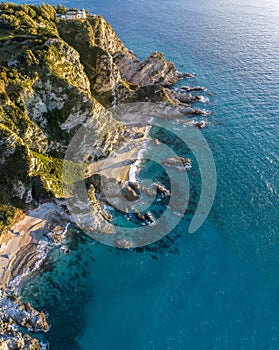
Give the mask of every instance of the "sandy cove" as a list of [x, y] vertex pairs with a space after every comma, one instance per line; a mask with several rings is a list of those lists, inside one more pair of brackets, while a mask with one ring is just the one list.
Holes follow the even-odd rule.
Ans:
[[[44, 235], [51, 230], [49, 226], [52, 222], [53, 224], [63, 226], [69, 219], [68, 215], [61, 209], [58, 202], [51, 201], [40, 204], [36, 209], [30, 210], [19, 218], [19, 220], [6, 230], [0, 237], [0, 287], [7, 287], [13, 279], [33, 265], [35, 261], [40, 259], [38, 248], [39, 244], [42, 240], [46, 240]], [[94, 174], [102, 174], [122, 182], [129, 180], [132, 160], [136, 160], [139, 152], [142, 148], [142, 141], [147, 140], [149, 128], [145, 126], [134, 126], [132, 131], [143, 135], [134, 141], [139, 142], [138, 146], [129, 149], [121, 154], [117, 154], [117, 164], [114, 159], [113, 161], [101, 160], [91, 164], [87, 170], [87, 176]]]
[[[16, 276], [13, 271], [15, 263], [18, 265], [24, 262], [24, 271], [27, 271], [29, 267], [35, 263], [35, 261], [40, 259], [37, 249], [40, 242], [44, 237], [45, 240], [44, 234], [48, 232], [52, 223], [62, 224], [62, 216], [64, 213], [57, 202], [46, 202], [39, 205], [36, 209], [30, 210], [17, 222], [8, 229], [0, 236], [0, 287], [7, 287], [8, 285]], [[27, 259], [29, 255], [31, 259]], [[18, 269], [16, 273], [20, 273]]]
[[95, 162], [90, 164], [87, 168], [86, 177], [89, 177], [95, 174], [103, 175], [109, 178], [115, 179], [120, 182], [124, 183], [127, 181], [131, 180], [130, 177], [131, 166], [138, 160], [139, 156], [139, 152], [145, 148], [144, 142], [149, 139], [149, 134], [151, 127], [146, 125], [142, 125], [137, 122], [136, 121], [134, 126], [130, 127], [131, 131], [135, 134], [141, 135], [141, 136], [127, 143], [124, 147], [120, 147], [120, 151], [116, 150], [113, 157]]

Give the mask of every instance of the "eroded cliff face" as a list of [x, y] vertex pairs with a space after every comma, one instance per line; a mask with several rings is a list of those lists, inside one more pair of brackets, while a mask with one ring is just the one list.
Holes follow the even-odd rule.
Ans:
[[[60, 36], [72, 46], [80, 53], [81, 61], [89, 78], [92, 94], [106, 106], [110, 107], [112, 102], [121, 103], [135, 101], [138, 95], [144, 95], [144, 100], [152, 100], [156, 99], [156, 90], [162, 91], [164, 86], [169, 86], [178, 81], [178, 74], [173, 63], [165, 59], [161, 53], [157, 52], [152, 53], [143, 63], [138, 58], [126, 48], [122, 41], [117, 36], [110, 25], [100, 16], [91, 16], [87, 20], [74, 22], [60, 21], [57, 26]], [[171, 102], [163, 92], [156, 100]], [[150, 93], [150, 86], [158, 85], [156, 89]]]

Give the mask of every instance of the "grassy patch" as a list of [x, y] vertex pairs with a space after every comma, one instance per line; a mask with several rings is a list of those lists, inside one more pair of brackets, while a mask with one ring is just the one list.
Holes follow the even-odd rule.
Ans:
[[50, 192], [56, 197], [61, 198], [63, 197], [62, 180], [62, 175], [63, 159], [49, 157], [35, 152], [32, 152], [33, 159], [35, 160], [36, 164], [35, 168], [30, 175], [33, 176], [39, 176], [45, 189]]

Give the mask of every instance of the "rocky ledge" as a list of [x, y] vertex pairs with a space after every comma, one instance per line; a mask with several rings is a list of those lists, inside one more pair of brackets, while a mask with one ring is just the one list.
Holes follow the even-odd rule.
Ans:
[[6, 292], [0, 291], [0, 350], [7, 350], [17, 349], [22, 350], [38, 350], [43, 348], [43, 344], [39, 342], [39, 340], [21, 332], [18, 328], [22, 327], [31, 332], [46, 332], [50, 329], [44, 312], [35, 310], [29, 303], [25, 304], [21, 302], [17, 295], [11, 292]]

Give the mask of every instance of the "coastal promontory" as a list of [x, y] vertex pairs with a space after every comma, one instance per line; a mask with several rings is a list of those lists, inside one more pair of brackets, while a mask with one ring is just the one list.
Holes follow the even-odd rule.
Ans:
[[[23, 244], [37, 244], [38, 236], [22, 240], [22, 232], [28, 235], [34, 221], [33, 214], [28, 216], [28, 210], [34, 210], [43, 203], [47, 203], [44, 208], [51, 208], [48, 214], [38, 210], [36, 222], [42, 230], [39, 235], [47, 233], [42, 229], [57, 227], [55, 232], [63, 232], [63, 226], [66, 215], [63, 206], [62, 172], [64, 156], [70, 141], [80, 127], [88, 123], [95, 124], [96, 130], [92, 145], [91, 166], [96, 170], [95, 162], [105, 160], [112, 150], [124, 144], [127, 140], [144, 138], [147, 130], [137, 125], [132, 128], [123, 121], [117, 120], [107, 110], [118, 105], [137, 102], [148, 102], [173, 107], [183, 114], [200, 113], [187, 103], [194, 100], [186, 91], [177, 92], [171, 87], [180, 79], [188, 76], [178, 73], [174, 64], [165, 58], [162, 53], [155, 51], [142, 62], [124, 45], [107, 21], [101, 16], [72, 9], [71, 14], [67, 16], [67, 9], [62, 6], [55, 7], [50, 5], [18, 5], [10, 3], [1, 3], [0, 8], [0, 219], [0, 247], [2, 275], [8, 281], [8, 276]], [[30, 330], [46, 331], [48, 327], [45, 315], [21, 303], [14, 294], [7, 294], [4, 290], [1, 294], [0, 309], [0, 316], [2, 320], [0, 334], [1, 348], [5, 349], [15, 345], [20, 349], [40, 349], [38, 341], [13, 330], [13, 325], [20, 325]], [[104, 218], [110, 220], [110, 215], [102, 209], [98, 203], [98, 198], [103, 194], [98, 192], [98, 177], [89, 177], [88, 192], [92, 203]], [[120, 191], [128, 198], [137, 199], [137, 186], [131, 183]], [[13, 225], [21, 219], [26, 221], [24, 230], [15, 231]], [[129, 247], [125, 242], [120, 241], [115, 245]], [[24, 255], [33, 256], [24, 247]], [[5, 311], [10, 308], [10, 315]]]

